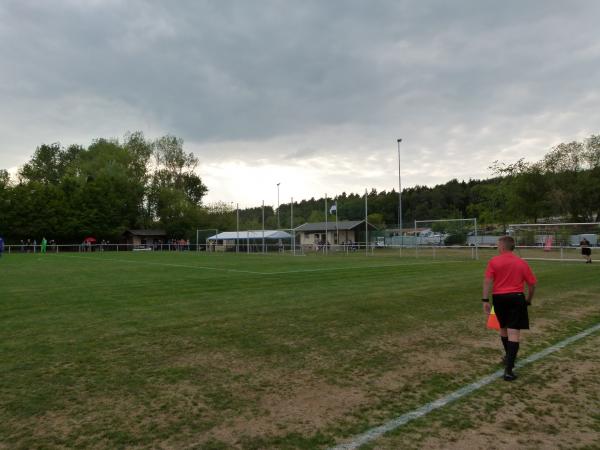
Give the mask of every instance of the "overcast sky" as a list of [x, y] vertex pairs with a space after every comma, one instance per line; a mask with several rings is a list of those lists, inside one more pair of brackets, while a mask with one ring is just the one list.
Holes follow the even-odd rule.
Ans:
[[202, 162], [199, 171], [210, 190], [208, 201], [231, 201], [246, 205], [276, 203], [276, 182], [281, 182], [281, 201], [375, 188], [388, 190], [398, 186], [397, 137], [402, 137], [402, 182], [408, 186], [490, 176], [488, 166], [495, 160], [537, 159], [557, 143], [583, 138], [600, 131], [600, 1], [390, 0], [238, 1], [0, 0], [0, 168], [15, 169], [26, 161], [40, 143], [89, 144], [94, 137], [120, 137], [127, 131], [141, 130], [150, 138], [169, 133], [184, 138], [186, 150], [195, 152]]

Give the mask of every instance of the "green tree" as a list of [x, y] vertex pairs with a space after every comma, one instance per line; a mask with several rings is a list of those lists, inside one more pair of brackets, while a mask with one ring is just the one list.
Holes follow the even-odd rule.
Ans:
[[494, 167], [498, 174], [502, 174], [506, 176], [507, 189], [507, 210], [511, 217], [528, 219], [534, 223], [539, 219], [551, 211], [552, 203], [549, 198], [551, 190], [551, 185], [544, 172], [542, 163], [528, 163], [521, 159], [515, 163], [509, 164], [496, 163]]
[[379, 229], [385, 228], [384, 214], [380, 213], [372, 213], [368, 215], [367, 219], [369, 223]]
[[[153, 217], [168, 228], [176, 223], [177, 234], [185, 233], [191, 230], [182, 231], [182, 227], [186, 224], [193, 228], [198, 225], [198, 221], [202, 215], [200, 208], [204, 195], [209, 191], [195, 171], [199, 161], [193, 153], [185, 153], [183, 149], [183, 139], [168, 135], [155, 140], [153, 153], [157, 168], [152, 177], [149, 189], [148, 200], [149, 209]], [[193, 220], [183, 217], [189, 214]]]

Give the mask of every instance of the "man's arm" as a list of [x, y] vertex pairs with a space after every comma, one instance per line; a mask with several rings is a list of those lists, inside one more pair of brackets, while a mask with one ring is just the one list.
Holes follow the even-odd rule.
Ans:
[[527, 285], [528, 289], [528, 294], [526, 300], [527, 304], [530, 305], [534, 296], [537, 280], [531, 269], [529, 265], [525, 261], [525, 266], [526, 268], [524, 280]]
[[528, 284], [530, 283], [527, 284], [528, 288], [528, 293], [526, 301], [528, 305], [531, 305], [534, 295], [536, 287], [536, 284]]
[[[482, 299], [484, 300], [483, 303], [483, 309], [484, 313], [489, 315], [491, 311], [491, 307], [489, 302], [489, 294], [491, 286], [492, 286], [493, 280], [492, 278], [485, 277], [484, 279], [483, 286]], [[485, 301], [486, 298], [488, 301]]]

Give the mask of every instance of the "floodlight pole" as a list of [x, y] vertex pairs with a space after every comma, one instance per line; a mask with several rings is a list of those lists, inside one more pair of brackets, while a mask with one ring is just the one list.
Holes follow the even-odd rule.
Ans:
[[280, 205], [279, 197], [280, 189], [280, 182], [278, 182], [277, 185], [277, 229], [280, 229], [280, 215], [279, 211]]
[[325, 198], [324, 202], [325, 206], [325, 236], [324, 253], [327, 253], [328, 235], [328, 220], [327, 201], [327, 193], [325, 193]]
[[239, 203], [237, 203], [236, 206], [236, 253], [239, 253]]
[[336, 220], [336, 249], [339, 247], [337, 247], [339, 244], [339, 234], [338, 215], [338, 200], [336, 195], [334, 206], [335, 204]]
[[293, 253], [295, 256], [295, 232], [294, 228], [293, 209], [293, 197], [291, 197], [290, 208], [290, 224], [292, 235], [292, 239]]
[[365, 255], [368, 256], [368, 191], [369, 190], [365, 189]]
[[415, 219], [414, 224], [414, 229], [415, 247], [415, 257], [418, 257], [418, 245], [417, 228], [417, 222]]
[[479, 253], [478, 249], [479, 245], [479, 240], [477, 226], [477, 218], [474, 218], [474, 225], [475, 231], [474, 229], [475, 245], [475, 259], [478, 260], [479, 258]]
[[397, 139], [398, 153], [398, 175], [399, 187], [398, 194], [399, 198], [398, 215], [398, 223], [400, 230], [400, 255], [402, 251], [403, 241], [403, 230], [402, 207], [402, 199], [401, 195], [402, 191], [401, 178], [401, 159], [400, 144], [402, 141], [401, 137]]
[[262, 202], [262, 252], [264, 255], [265, 251], [265, 218], [264, 203], [264, 199]]

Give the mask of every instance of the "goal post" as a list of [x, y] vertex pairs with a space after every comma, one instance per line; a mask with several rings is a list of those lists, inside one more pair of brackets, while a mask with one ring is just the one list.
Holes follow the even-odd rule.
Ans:
[[600, 240], [600, 222], [572, 222], [568, 223], [546, 223], [524, 224], [509, 224], [507, 233], [515, 239], [516, 248], [521, 257], [528, 259], [559, 260], [564, 261], [581, 261], [580, 243], [585, 239], [591, 248], [598, 247]]
[[219, 231], [218, 229], [196, 229], [196, 251], [200, 251], [202, 250], [206, 251], [210, 251], [210, 248], [208, 244], [208, 239], [213, 236], [218, 235]]
[[449, 257], [454, 258], [479, 259], [479, 249], [482, 243], [482, 236], [480, 236], [476, 218], [462, 218], [458, 219], [445, 219], [415, 220], [413, 234], [408, 240], [404, 237], [405, 241], [413, 243], [416, 257], [422, 257], [429, 256], [435, 258]]

